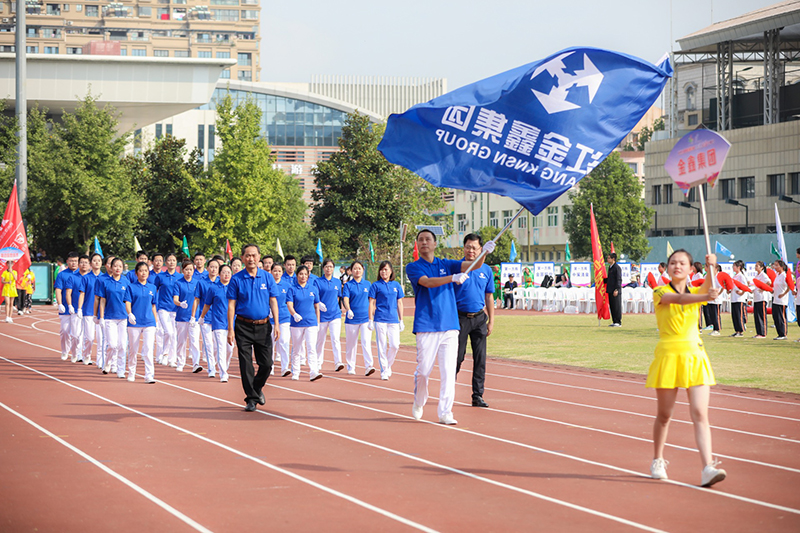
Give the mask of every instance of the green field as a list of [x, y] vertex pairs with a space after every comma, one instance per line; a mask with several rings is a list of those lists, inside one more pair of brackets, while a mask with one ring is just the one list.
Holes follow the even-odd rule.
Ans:
[[[595, 315], [531, 315], [496, 316], [494, 331], [488, 342], [488, 354], [495, 357], [645, 374], [650, 364], [658, 337], [654, 315], [624, 315], [622, 328], [608, 328], [608, 320], [600, 327]], [[729, 315], [723, 315], [723, 327], [720, 337], [702, 336], [718, 382], [722, 384], [796, 393], [800, 393], [800, 344], [792, 341], [800, 336], [800, 328], [790, 323], [789, 341], [772, 341], [776, 335], [774, 328], [768, 328], [768, 339], [757, 340], [751, 338], [755, 334], [752, 318], [743, 338], [729, 338], [733, 331]], [[406, 329], [401, 335], [401, 344], [414, 345], [414, 337], [411, 333], [412, 317], [406, 317]]]

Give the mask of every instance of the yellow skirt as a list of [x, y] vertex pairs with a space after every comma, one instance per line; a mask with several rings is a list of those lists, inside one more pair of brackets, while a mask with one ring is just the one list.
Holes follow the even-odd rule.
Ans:
[[671, 389], [676, 388], [687, 388], [699, 385], [716, 385], [713, 371], [701, 340], [660, 340], [655, 349], [655, 358], [649, 368], [646, 387]]
[[7, 297], [16, 297], [18, 296], [16, 288], [14, 284], [15, 283], [6, 283], [3, 287], [2, 292], [2, 296]]

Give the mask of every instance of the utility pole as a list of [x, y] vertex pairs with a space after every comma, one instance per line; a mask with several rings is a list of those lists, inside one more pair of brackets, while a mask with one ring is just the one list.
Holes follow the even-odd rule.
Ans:
[[27, 108], [26, 81], [26, 1], [17, 1], [16, 26], [15, 34], [16, 42], [16, 111], [18, 122], [18, 136], [17, 155], [16, 176], [18, 191], [18, 199], [21, 212], [24, 218], [27, 207]]

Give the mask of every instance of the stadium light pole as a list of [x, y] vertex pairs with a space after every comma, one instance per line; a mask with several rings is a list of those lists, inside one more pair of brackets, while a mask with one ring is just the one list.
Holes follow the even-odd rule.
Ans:
[[702, 229], [700, 208], [689, 203], [684, 201], [680, 201], [682, 202], [678, 202], [678, 205], [685, 208], [693, 209], [697, 210], [698, 218], [698, 235], [702, 235], [703, 232]]
[[780, 195], [779, 199], [782, 201], [784, 201], [790, 203], [795, 203], [800, 204], [800, 202], [799, 202], [795, 200], [791, 197], [786, 195]]
[[746, 220], [745, 233], [749, 235], [749, 208], [747, 205], [743, 204], [738, 201], [734, 199], [726, 199], [726, 204], [744, 207], [746, 211]]
[[27, 1], [17, 1], [15, 39], [16, 51], [15, 63], [16, 87], [16, 99], [15, 103], [18, 122], [18, 136], [16, 174], [18, 192], [18, 200], [23, 219], [27, 208], [27, 100], [26, 89], [26, 21]]

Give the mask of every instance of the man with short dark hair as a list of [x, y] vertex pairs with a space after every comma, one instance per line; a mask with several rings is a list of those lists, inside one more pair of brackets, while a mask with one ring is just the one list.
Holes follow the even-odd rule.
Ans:
[[66, 290], [73, 288], [73, 277], [78, 272], [79, 254], [76, 252], [70, 252], [67, 257], [67, 269], [58, 273], [54, 284], [56, 300], [58, 306], [60, 323], [61, 359], [66, 361], [69, 357], [73, 340], [71, 333], [71, 314], [67, 309], [72, 306], [66, 297]]
[[296, 258], [292, 255], [287, 255], [284, 259], [284, 275], [288, 277], [292, 284], [296, 284], [296, 277], [295, 272], [297, 267], [297, 263]]
[[606, 284], [606, 290], [609, 300], [609, 304], [612, 321], [609, 327], [621, 327], [622, 302], [621, 295], [622, 290], [621, 279], [621, 267], [616, 263], [616, 253], [610, 253], [608, 256], [609, 267], [608, 272], [608, 277], [604, 280]]
[[[486, 338], [492, 333], [494, 316], [494, 302], [493, 298], [494, 286], [493, 272], [489, 266], [485, 264], [471, 272], [468, 279], [461, 284], [454, 285], [454, 289], [459, 319], [458, 355], [456, 370], [457, 376], [465, 357], [468, 338], [471, 344], [473, 361], [472, 380], [472, 407], [489, 407], [483, 398], [486, 360]], [[464, 261], [470, 263], [478, 257], [482, 248], [481, 238], [475, 234], [468, 234], [464, 239]]]
[[126, 276], [128, 280], [131, 284], [138, 283], [138, 278], [136, 274], [136, 270], [135, 266], [140, 262], [148, 263], [149, 258], [147, 253], [143, 250], [139, 250], [136, 254], [135, 259], [136, 261], [133, 267], [127, 272]]
[[272, 266], [274, 264], [274, 260], [273, 256], [269, 255], [267, 255], [261, 259], [262, 267], [266, 272], [271, 272]]
[[[245, 268], [232, 277], [227, 289], [228, 307], [228, 343], [232, 345], [236, 342], [242, 383], [245, 394], [246, 411], [251, 412], [256, 410], [256, 404], [265, 405], [265, 398], [262, 391], [272, 369], [272, 328], [269, 321], [270, 309], [275, 322], [279, 322], [278, 296], [277, 287], [271, 274], [260, 268], [260, 249], [255, 243], [243, 246], [242, 253]], [[280, 338], [280, 329], [275, 329], [275, 342]], [[253, 364], [253, 354], [259, 367], [256, 373]]]
[[507, 281], [504, 285], [503, 289], [504, 299], [504, 309], [514, 309], [514, 304], [513, 291], [518, 287], [518, 283], [514, 279], [514, 275], [510, 273]]

